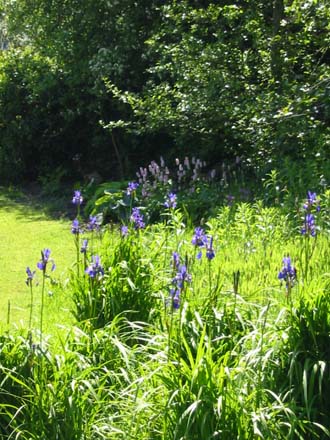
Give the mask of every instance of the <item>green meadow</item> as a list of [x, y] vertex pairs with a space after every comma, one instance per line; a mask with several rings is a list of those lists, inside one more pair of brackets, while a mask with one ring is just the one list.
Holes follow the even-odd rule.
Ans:
[[[34, 199], [25, 196], [19, 191], [6, 191], [2, 189], [0, 193], [0, 221], [1, 225], [0, 238], [0, 262], [1, 268], [0, 283], [1, 287], [0, 304], [0, 320], [2, 329], [9, 327], [26, 327], [29, 314], [30, 298], [29, 290], [26, 284], [26, 268], [30, 266], [31, 270], [36, 270], [36, 265], [40, 258], [40, 253], [43, 248], [48, 247], [52, 250], [52, 255], [56, 261], [56, 271], [53, 275], [53, 282], [48, 286], [47, 323], [54, 330], [56, 323], [64, 324], [70, 322], [70, 299], [64, 295], [58, 287], [60, 283], [64, 283], [68, 276], [68, 271], [74, 260], [74, 253], [72, 245], [72, 239], [69, 234], [70, 228], [69, 220], [58, 219], [52, 218], [42, 206], [36, 206]], [[36, 309], [40, 306], [39, 301], [35, 305]]]
[[[56, 220], [6, 196], [2, 196], [1, 216], [6, 232], [1, 241], [3, 276], [2, 285], [8, 293], [1, 298], [4, 326], [0, 340], [0, 428], [1, 438], [42, 439], [222, 439], [329, 439], [329, 342], [330, 330], [329, 307], [330, 278], [329, 265], [329, 191], [319, 194], [306, 191], [306, 198], [291, 198], [282, 203], [266, 204], [263, 200], [225, 202], [195, 226], [180, 201], [182, 194], [165, 194], [165, 201], [158, 203], [159, 221], [151, 223], [147, 213], [151, 206], [142, 206], [138, 185], [129, 185], [127, 190], [118, 191], [127, 215], [118, 223], [101, 223], [98, 217], [84, 215], [81, 204], [85, 193], [75, 192], [73, 220]], [[106, 192], [94, 206], [106, 210], [104, 202], [114, 197]], [[6, 324], [8, 299], [11, 305], [10, 322]], [[26, 265], [37, 272], [25, 274]]]

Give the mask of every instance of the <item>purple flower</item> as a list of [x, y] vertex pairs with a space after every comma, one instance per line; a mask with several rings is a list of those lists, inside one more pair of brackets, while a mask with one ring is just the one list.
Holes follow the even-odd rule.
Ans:
[[92, 260], [90, 265], [85, 271], [89, 276], [89, 277], [94, 279], [95, 278], [98, 276], [100, 277], [104, 275], [104, 271], [103, 268], [100, 263], [100, 258], [98, 255], [94, 255], [91, 259]]
[[284, 257], [282, 263], [283, 261], [283, 266], [281, 271], [280, 271], [278, 275], [278, 279], [283, 280], [286, 282], [286, 286], [287, 288], [292, 287], [293, 284], [296, 279], [296, 273], [297, 275], [296, 269], [292, 266], [290, 257]]
[[90, 216], [89, 221], [87, 225], [87, 230], [90, 231], [99, 230], [100, 226], [98, 221], [97, 216]]
[[73, 219], [72, 226], [71, 230], [72, 234], [80, 234], [82, 232], [80, 228], [79, 220], [77, 219], [75, 219], [74, 221]]
[[126, 192], [127, 195], [129, 196], [136, 191], [136, 190], [139, 186], [139, 183], [135, 182], [129, 182], [128, 185]]
[[131, 221], [133, 222], [135, 230], [136, 229], [143, 229], [145, 226], [145, 224], [143, 216], [140, 212], [139, 208], [133, 208], [132, 210]]
[[165, 199], [164, 206], [169, 209], [175, 209], [177, 205], [177, 198], [176, 194], [172, 193], [169, 193], [166, 197]]
[[171, 289], [170, 292], [170, 294], [172, 306], [175, 309], [179, 309], [180, 307], [180, 293], [181, 293], [180, 289]]
[[180, 262], [180, 257], [178, 253], [177, 252], [173, 252], [172, 255], [173, 267], [174, 269], [178, 269]]
[[128, 227], [126, 225], [122, 225], [124, 226], [121, 226], [121, 233], [122, 237], [124, 237], [128, 235]]
[[184, 284], [191, 281], [191, 275], [188, 273], [186, 265], [182, 265], [184, 264], [180, 265], [179, 265], [177, 273], [173, 280], [173, 283], [182, 290], [184, 288]]
[[215, 253], [213, 247], [213, 237], [211, 236], [207, 242], [206, 247], [206, 256], [208, 260], [212, 260], [215, 256]]
[[50, 249], [47, 248], [42, 251], [41, 252], [41, 260], [37, 263], [37, 267], [42, 271], [45, 273], [46, 272], [47, 264], [50, 262], [52, 262], [52, 266], [51, 271], [55, 270], [56, 266], [53, 259], [50, 259], [50, 253], [51, 253]]
[[178, 271], [172, 281], [173, 286], [170, 290], [170, 298], [171, 304], [174, 309], [178, 309], [180, 306], [180, 296], [183, 290], [186, 282], [191, 282], [191, 275], [188, 273], [186, 265], [181, 265], [179, 262], [179, 256], [175, 251], [172, 255], [173, 262], [174, 268]]
[[187, 266], [183, 264], [180, 264], [180, 258], [178, 252], [173, 252], [172, 257], [174, 269], [177, 271], [175, 276], [172, 280], [172, 286], [170, 290], [170, 302], [174, 310], [180, 308], [180, 297], [181, 293], [184, 289], [185, 283], [189, 283], [191, 280], [191, 276], [187, 270]]
[[320, 209], [319, 201], [315, 192], [308, 191], [306, 200], [303, 206], [304, 209], [310, 211], [315, 205], [316, 211], [318, 211], [319, 213]]
[[313, 214], [309, 213], [308, 212], [305, 216], [303, 229], [302, 227], [301, 232], [301, 234], [304, 235], [311, 235], [313, 238], [316, 234], [315, 221], [315, 218]]
[[82, 204], [83, 200], [83, 198], [80, 191], [79, 190], [75, 190], [77, 191], [74, 191], [74, 195], [72, 201], [72, 202], [74, 205], [78, 205], [78, 206]]
[[192, 239], [191, 243], [195, 246], [198, 247], [204, 247], [207, 243], [207, 236], [206, 236], [204, 231], [201, 227], [197, 227], [196, 229], [195, 227], [195, 232]]
[[26, 283], [28, 286], [32, 286], [32, 282], [35, 275], [36, 271], [33, 271], [33, 273], [29, 267], [28, 268], [27, 266], [26, 271], [27, 276]]
[[88, 239], [84, 239], [82, 243], [81, 249], [80, 252], [84, 254], [88, 253], [87, 252], [88, 246]]

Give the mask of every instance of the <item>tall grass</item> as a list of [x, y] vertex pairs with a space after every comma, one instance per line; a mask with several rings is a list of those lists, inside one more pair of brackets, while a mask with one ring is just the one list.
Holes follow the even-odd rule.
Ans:
[[[192, 240], [196, 231], [186, 226], [181, 213], [174, 209], [167, 212], [166, 221], [140, 229], [131, 220], [124, 235], [118, 227], [105, 230], [90, 250], [78, 255], [65, 293], [73, 297], [73, 313], [76, 324], [57, 348], [39, 343], [37, 327], [28, 339], [25, 334], [4, 334], [0, 341], [0, 426], [2, 438], [41, 439], [153, 439], [157, 440], [266, 439], [324, 439], [330, 437], [329, 395], [330, 329], [329, 306], [329, 194], [325, 192], [320, 198], [321, 208], [316, 217], [316, 235], [301, 235], [303, 211], [301, 199], [294, 214], [291, 204], [268, 207], [261, 202], [235, 204], [220, 208], [215, 216], [202, 225], [205, 236], [201, 241]], [[285, 278], [282, 260], [289, 257], [292, 265], [290, 282]], [[77, 250], [89, 233], [82, 233], [75, 246]], [[212, 243], [215, 256], [209, 254]]]

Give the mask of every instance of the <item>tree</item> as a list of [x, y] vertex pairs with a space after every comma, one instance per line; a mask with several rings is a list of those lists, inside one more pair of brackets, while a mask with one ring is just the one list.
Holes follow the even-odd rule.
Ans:
[[253, 1], [173, 1], [161, 7], [161, 22], [148, 41], [149, 76], [141, 92], [133, 95], [126, 90], [120, 92], [113, 84], [109, 89], [114, 95], [131, 106], [135, 116], [133, 126], [142, 133], [164, 132], [172, 137], [177, 147], [184, 153], [194, 153], [220, 161], [240, 155], [256, 165], [277, 161], [286, 156], [293, 159], [310, 158], [318, 154], [324, 159], [329, 154], [323, 145], [329, 137], [328, 126], [329, 101], [326, 93], [322, 95], [323, 85], [328, 84], [329, 64], [329, 17], [330, 9], [325, 1], [294, 2], [275, 0], [271, 3], [265, 0]]
[[[326, 1], [269, 0], [173, 0], [166, 2], [159, 0], [98, 0], [51, 0], [6, 0], [2, 6], [12, 50], [16, 58], [28, 56], [26, 50], [30, 48], [44, 66], [49, 65], [50, 86], [40, 77], [42, 95], [28, 92], [38, 88], [23, 71], [16, 78], [17, 90], [25, 89], [21, 103], [26, 106], [25, 97], [29, 96], [29, 107], [36, 120], [42, 120], [46, 113], [48, 124], [30, 124], [28, 114], [19, 109], [14, 113], [22, 116], [25, 127], [31, 127], [29, 139], [39, 139], [41, 147], [36, 149], [40, 169], [55, 166], [57, 158], [70, 157], [78, 153], [86, 167], [96, 167], [112, 177], [121, 176], [136, 166], [136, 161], [144, 162], [160, 154], [175, 155], [195, 154], [218, 163], [239, 156], [256, 167], [287, 157], [294, 160], [318, 157], [321, 165], [328, 156], [329, 128], [329, 37], [330, 9]], [[0, 135], [0, 150], [7, 149], [3, 145], [7, 138], [6, 129]], [[39, 151], [52, 149], [49, 164]], [[9, 101], [3, 100], [1, 104], [4, 116]], [[3, 78], [3, 88], [11, 83]], [[14, 62], [7, 61], [14, 70]]]
[[[47, 112], [47, 118], [57, 120], [59, 115], [64, 115], [64, 129], [51, 134], [52, 143], [45, 132], [40, 132], [41, 127], [33, 126], [38, 132], [31, 133], [31, 138], [42, 139], [43, 149], [47, 150], [49, 145], [55, 145], [56, 157], [59, 159], [66, 155], [66, 165], [72, 164], [72, 157], [79, 155], [83, 168], [97, 168], [107, 176], [116, 177], [123, 174], [121, 161], [126, 155], [126, 134], [120, 140], [116, 131], [110, 134], [102, 128], [100, 121], [118, 117], [126, 109], [110, 98], [105, 89], [103, 78], [108, 75], [119, 84], [134, 90], [140, 89], [144, 79], [143, 45], [156, 12], [155, 1], [143, 1], [138, 4], [132, 0], [114, 1], [99, 0], [96, 6], [94, 1], [62, 0], [37, 0], [32, 2], [28, 0], [15, 1], [7, 0], [4, 4], [5, 15], [12, 46], [16, 51], [16, 58], [23, 54], [26, 48], [30, 48], [42, 58], [49, 59], [56, 70], [57, 87], [51, 89], [56, 106], [51, 102], [45, 103], [48, 109], [52, 108], [54, 112]], [[39, 164], [37, 159], [36, 169], [51, 168], [51, 164]], [[67, 139], [70, 143], [65, 141], [62, 135]]]

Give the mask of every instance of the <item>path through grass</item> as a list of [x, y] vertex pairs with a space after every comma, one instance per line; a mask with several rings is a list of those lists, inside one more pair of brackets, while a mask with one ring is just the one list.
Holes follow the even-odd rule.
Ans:
[[[48, 296], [46, 303], [46, 330], [53, 334], [57, 324], [65, 325], [71, 322], [70, 307], [70, 299], [57, 287], [59, 283], [63, 283], [68, 275], [68, 269], [74, 260], [74, 246], [70, 231], [70, 220], [52, 218], [43, 208], [35, 205], [33, 198], [25, 196], [17, 192], [9, 192], [0, 188], [0, 326], [6, 329], [8, 320], [8, 302], [10, 302], [10, 325], [27, 328], [29, 316], [30, 298], [29, 289], [25, 283], [26, 277], [25, 270], [28, 265], [34, 271], [40, 258], [40, 251], [45, 248], [50, 248], [56, 264], [56, 269], [53, 273], [54, 283], [49, 282], [47, 286]], [[35, 303], [34, 318], [36, 327], [38, 327], [40, 296], [40, 286], [36, 286], [35, 291]]]

